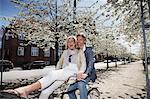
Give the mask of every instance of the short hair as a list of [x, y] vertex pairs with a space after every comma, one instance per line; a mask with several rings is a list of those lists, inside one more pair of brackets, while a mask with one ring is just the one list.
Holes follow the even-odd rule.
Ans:
[[82, 32], [78, 34], [77, 33], [76, 37], [80, 36], [85, 39], [86, 42], [86, 37], [85, 33]]

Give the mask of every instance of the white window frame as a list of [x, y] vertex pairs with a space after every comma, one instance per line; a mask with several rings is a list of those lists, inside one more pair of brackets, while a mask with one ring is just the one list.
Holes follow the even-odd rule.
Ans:
[[18, 47], [17, 54], [19, 56], [24, 56], [24, 47]]
[[25, 38], [24, 33], [19, 33], [18, 35], [18, 39], [21, 40], [25, 40]]
[[39, 48], [37, 47], [31, 47], [31, 56], [39, 56]]
[[44, 57], [50, 57], [50, 49], [46, 50], [44, 50]]

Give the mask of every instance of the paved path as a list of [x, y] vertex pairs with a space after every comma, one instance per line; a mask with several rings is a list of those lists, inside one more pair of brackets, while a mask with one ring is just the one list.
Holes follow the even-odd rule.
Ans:
[[[98, 79], [102, 81], [98, 87], [101, 92], [101, 99], [146, 99], [146, 93], [144, 87], [145, 89], [145, 75], [143, 73], [143, 67], [141, 63], [142, 62], [135, 62], [125, 65], [119, 65], [117, 69], [115, 67], [108, 69], [110, 70], [105, 72], [100, 75], [99, 75]], [[100, 70], [99, 72], [101, 72]]]
[[[102, 63], [96, 63], [95, 66], [97, 70], [98, 79], [97, 81], [101, 80], [100, 84], [98, 84], [94, 83], [94, 86], [98, 86], [98, 88], [100, 91], [101, 92], [100, 99], [146, 99], [145, 84], [145, 76], [143, 73], [143, 69], [142, 62], [136, 62], [132, 63], [124, 65], [118, 65], [117, 69], [113, 64], [110, 64], [110, 68], [106, 71], [105, 72], [106, 66]], [[4, 77], [7, 77], [8, 80], [9, 76], [9, 73], [17, 72], [18, 77], [23, 71], [24, 73], [24, 75], [29, 75], [30, 72], [35, 73], [35, 72], [40, 73], [38, 72], [43, 73], [43, 71], [45, 75], [50, 69], [51, 71], [51, 68], [46, 68], [41, 71], [42, 70], [37, 71], [39, 70], [21, 71], [23, 70], [19, 71], [15, 70], [7, 73], [4, 73]], [[13, 76], [12, 74], [10, 78], [16, 79], [17, 78], [13, 78], [14, 74]], [[38, 75], [33, 75], [36, 76]]]

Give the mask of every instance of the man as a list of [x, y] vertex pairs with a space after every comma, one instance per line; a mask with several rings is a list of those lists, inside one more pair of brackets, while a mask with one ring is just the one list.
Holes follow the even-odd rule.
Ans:
[[86, 71], [83, 73], [78, 73], [77, 76], [77, 82], [74, 83], [70, 85], [69, 90], [68, 88], [69, 94], [69, 98], [72, 99], [77, 99], [76, 94], [75, 96], [75, 92], [78, 88], [80, 92], [80, 99], [88, 99], [87, 93], [88, 95], [88, 90], [86, 86], [91, 79], [94, 82], [96, 79], [97, 78], [96, 73], [94, 66], [94, 63], [95, 61], [93, 57], [93, 52], [91, 47], [86, 47], [86, 38], [84, 34], [82, 33], [81, 33], [77, 35], [77, 43], [79, 48], [83, 50], [86, 58]]

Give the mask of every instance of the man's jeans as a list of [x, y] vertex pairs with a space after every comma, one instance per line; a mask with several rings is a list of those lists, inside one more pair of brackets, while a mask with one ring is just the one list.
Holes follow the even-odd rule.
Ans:
[[[88, 94], [87, 96], [88, 92], [87, 85], [88, 83], [86, 82], [89, 82], [89, 79], [85, 79], [87, 80], [82, 80], [70, 85], [69, 89], [67, 90], [72, 92], [68, 92], [70, 93], [68, 94], [70, 99], [77, 99], [75, 92], [78, 88], [80, 92], [80, 99], [88, 99]], [[73, 89], [75, 91], [72, 91]]]

